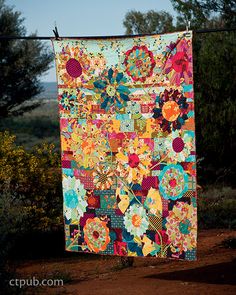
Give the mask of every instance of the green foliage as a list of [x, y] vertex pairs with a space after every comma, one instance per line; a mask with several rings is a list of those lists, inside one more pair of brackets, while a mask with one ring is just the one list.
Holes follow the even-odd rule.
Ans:
[[[59, 154], [55, 152], [53, 144], [43, 144], [34, 148], [31, 152], [27, 152], [23, 147], [15, 145], [15, 137], [8, 132], [0, 132], [0, 228], [0, 289], [4, 290], [4, 294], [13, 294], [14, 289], [8, 290], [8, 282], [10, 278], [14, 278], [14, 273], [12, 269], [9, 273], [7, 260], [10, 254], [13, 249], [17, 250], [16, 241], [24, 240], [24, 243], [28, 243], [24, 239], [27, 233], [47, 232], [51, 232], [62, 229], [63, 222], [62, 217], [62, 202], [60, 162]], [[32, 250], [36, 256], [36, 250]]]
[[196, 28], [201, 28], [224, 27], [235, 27], [236, 21], [236, 4], [235, 0], [184, 0], [186, 1], [178, 0], [171, 0], [172, 4], [174, 8], [178, 14], [177, 19], [177, 29], [185, 29], [187, 20], [191, 22], [191, 27], [195, 29]]
[[171, 0], [173, 6], [177, 13], [177, 22], [176, 27], [181, 30], [184, 30], [186, 27], [186, 25], [190, 20], [191, 28], [207, 27], [207, 25], [210, 15], [210, 11], [208, 10], [203, 9], [202, 5], [201, 5], [200, 1], [196, 0], [189, 0], [185, 1], [177, 0]]
[[196, 122], [197, 152], [200, 157], [204, 157], [199, 176], [201, 182], [209, 183], [213, 180], [233, 184], [235, 183], [236, 169], [236, 159], [235, 155], [236, 143], [236, 99], [235, 95], [236, 83], [236, 32], [224, 33], [218, 33], [195, 36], [194, 45], [194, 56], [195, 94]]
[[167, 32], [173, 31], [174, 27], [172, 23], [173, 19], [173, 17], [167, 12], [163, 11], [157, 12], [153, 10], [148, 11], [147, 13], [142, 13], [138, 11], [132, 10], [126, 14], [125, 19], [123, 23], [126, 29], [126, 34], [137, 34], [154, 33], [158, 33]]
[[[42, 91], [38, 77], [48, 70], [53, 58], [52, 54], [44, 44], [36, 40], [1, 40], [0, 45], [0, 62], [1, 66], [0, 77], [0, 117], [4, 117], [21, 114], [26, 111], [34, 108], [39, 105], [39, 102], [32, 101], [31, 98]], [[24, 20], [21, 16], [21, 13], [13, 10], [13, 8], [6, 6], [5, 1], [1, 0], [0, 3], [0, 35], [23, 36], [26, 34], [26, 30], [23, 24]]]
[[16, 139], [15, 143], [18, 145], [23, 145], [27, 150], [31, 150], [34, 146], [39, 144], [43, 142], [54, 142], [56, 151], [59, 151], [60, 144], [59, 139], [60, 130], [59, 127], [58, 108], [58, 104], [56, 100], [50, 100], [41, 99], [44, 103], [39, 107], [35, 109], [20, 116], [7, 118], [3, 118], [0, 122], [0, 132], [7, 131], [16, 135]]
[[204, 229], [215, 228], [221, 228], [236, 229], [236, 191], [228, 187], [218, 188], [213, 188], [209, 187], [198, 194], [198, 223], [199, 227]]
[[[59, 121], [52, 121], [49, 117], [45, 116], [40, 117], [42, 118], [32, 117], [25, 117], [7, 118], [2, 124], [3, 126], [4, 127], [0, 126], [6, 130], [10, 127], [11, 129], [16, 131], [19, 130], [23, 133], [27, 133], [30, 135], [35, 136], [41, 139], [41, 140], [46, 137], [51, 136], [59, 136]], [[29, 140], [31, 140], [30, 137]]]
[[205, 9], [209, 9], [214, 12], [216, 12], [220, 14], [225, 26], [228, 27], [235, 27], [236, 21], [236, 1], [234, 0], [213, 0], [207, 1], [205, 0], [203, 5]]
[[0, 187], [2, 192], [7, 191], [9, 196], [22, 202], [23, 207], [27, 217], [24, 220], [24, 225], [32, 230], [49, 230], [62, 224], [61, 210], [61, 174], [59, 165], [60, 159], [59, 154], [54, 151], [54, 145], [50, 144], [43, 144], [39, 147], [35, 147], [33, 151], [27, 152], [23, 147], [14, 145], [15, 137], [6, 132], [0, 134]]
[[9, 270], [7, 261], [8, 255], [15, 243], [15, 240], [24, 232], [25, 228], [24, 221], [27, 215], [26, 211], [21, 200], [17, 198], [16, 194], [10, 195], [7, 186], [1, 190], [0, 205], [0, 237], [1, 235], [0, 242], [0, 290], [5, 294], [16, 294], [14, 288], [10, 288], [8, 283], [10, 279], [14, 278], [15, 274], [13, 270]]

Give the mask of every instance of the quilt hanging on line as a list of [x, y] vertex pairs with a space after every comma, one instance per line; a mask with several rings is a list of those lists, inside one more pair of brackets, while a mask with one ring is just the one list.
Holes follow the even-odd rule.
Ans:
[[138, 37], [129, 37], [53, 40], [57, 71], [61, 145], [64, 223], [65, 228], [66, 250], [125, 256], [165, 257], [190, 260], [196, 260], [197, 222], [195, 140], [192, 50], [192, 32], [178, 32], [168, 34]]

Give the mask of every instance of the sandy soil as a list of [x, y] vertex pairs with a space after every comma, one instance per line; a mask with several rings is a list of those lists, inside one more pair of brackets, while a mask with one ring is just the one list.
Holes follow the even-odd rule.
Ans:
[[60, 278], [64, 279], [64, 286], [60, 287], [41, 287], [29, 288], [25, 290], [27, 294], [58, 294], [93, 295], [108, 295], [112, 294], [116, 295], [131, 294], [141, 295], [145, 294], [149, 295], [174, 294], [215, 295], [236, 294], [236, 250], [226, 248], [221, 245], [222, 241], [230, 237], [236, 237], [236, 231], [218, 230], [200, 231], [198, 238], [198, 260], [194, 262], [166, 260], [167, 259], [145, 258], [135, 258], [133, 267], [122, 268], [119, 257], [113, 257], [93, 255], [79, 255], [71, 258], [30, 261], [18, 263], [17, 269], [18, 277], [27, 278], [34, 276], [37, 278]]

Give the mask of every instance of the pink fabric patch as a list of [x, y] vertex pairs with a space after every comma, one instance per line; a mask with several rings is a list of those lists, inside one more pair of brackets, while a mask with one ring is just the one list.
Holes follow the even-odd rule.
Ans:
[[178, 137], [174, 139], [172, 143], [173, 148], [176, 153], [178, 153], [182, 151], [184, 147], [184, 143], [182, 139], [179, 137]]
[[71, 77], [75, 78], [79, 77], [82, 73], [82, 68], [80, 64], [76, 59], [72, 58], [68, 60], [66, 64], [66, 69], [68, 73]]

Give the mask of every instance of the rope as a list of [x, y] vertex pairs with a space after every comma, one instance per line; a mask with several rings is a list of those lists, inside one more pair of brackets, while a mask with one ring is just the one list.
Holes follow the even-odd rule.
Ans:
[[[122, 38], [131, 38], [135, 37], [150, 36], [158, 34], [156, 33], [152, 34], [143, 34], [127, 35], [123, 35], [103, 36], [83, 36], [85, 37], [79, 36], [81, 37], [75, 36], [63, 36], [58, 38], [63, 39], [103, 39]], [[14, 36], [0, 35], [0, 40], [48, 40], [55, 39], [55, 36]], [[236, 28], [219, 28], [217, 29], [206, 29], [194, 30], [191, 32], [198, 34], [208, 33], [219, 32], [236, 31]]]

